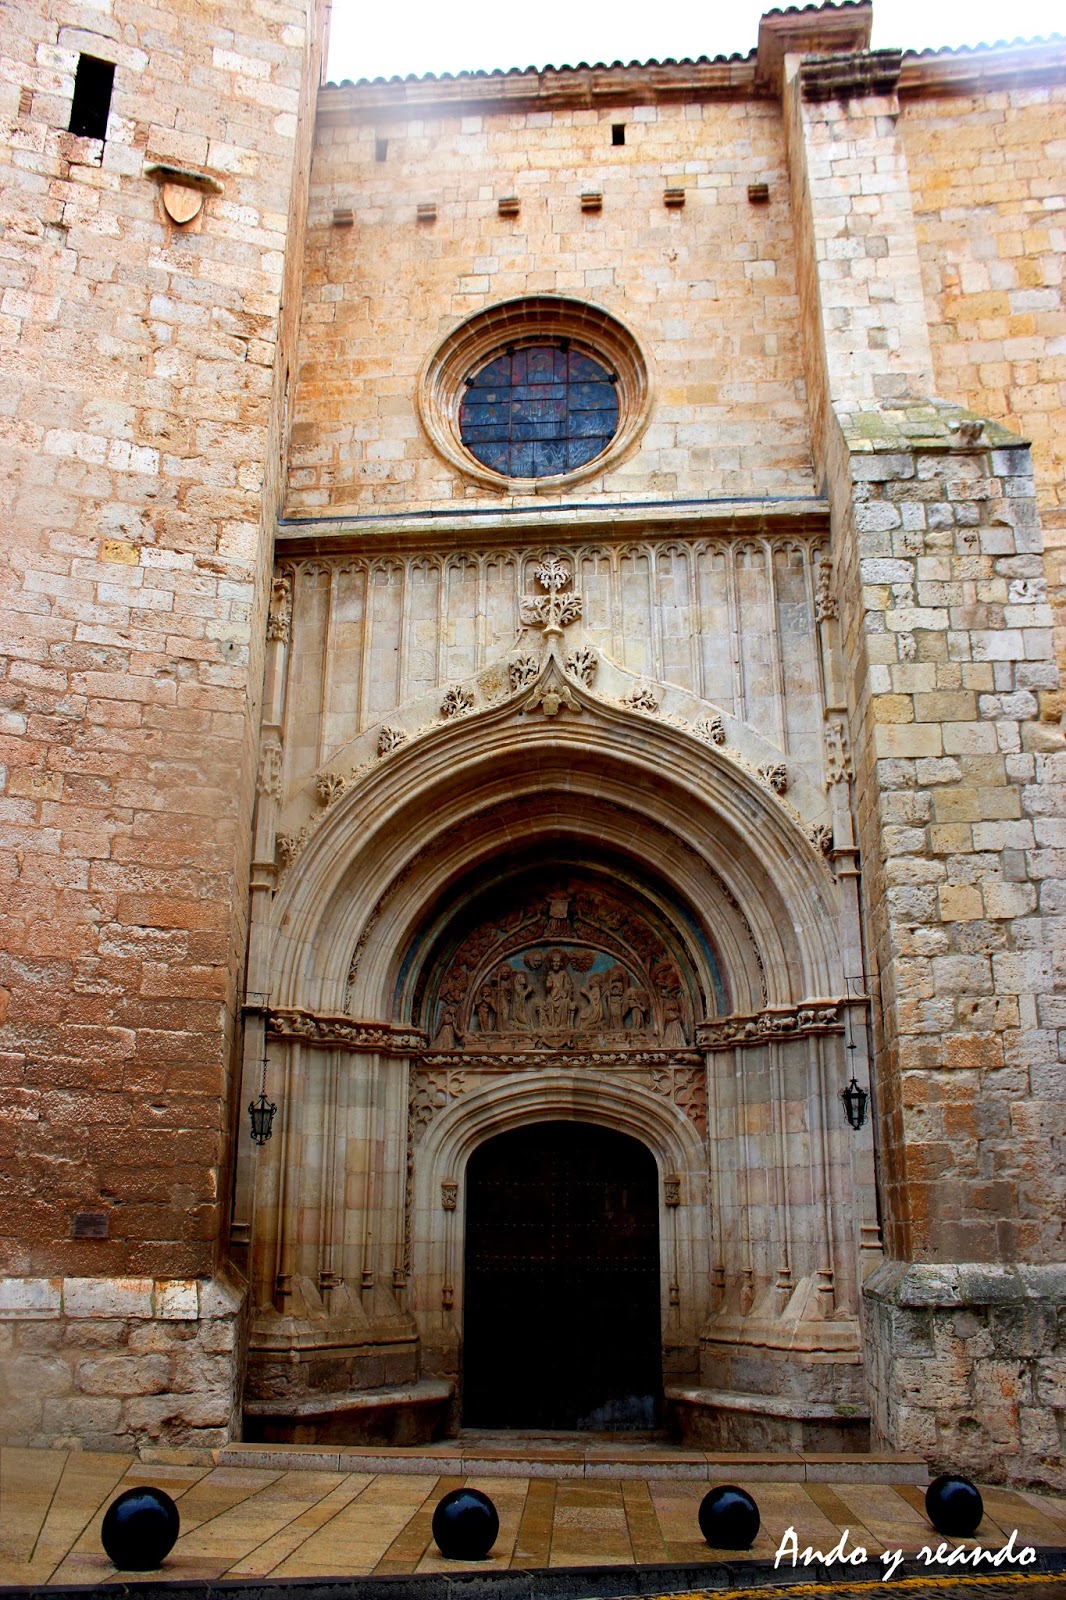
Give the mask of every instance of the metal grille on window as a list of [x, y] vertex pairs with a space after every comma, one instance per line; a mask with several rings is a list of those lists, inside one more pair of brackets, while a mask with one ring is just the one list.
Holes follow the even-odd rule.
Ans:
[[615, 434], [618, 423], [617, 377], [593, 358], [569, 348], [568, 340], [553, 345], [541, 344], [506, 350], [469, 379], [460, 411], [460, 432], [463, 445], [484, 465], [510, 478], [535, 478], [566, 473], [596, 459]]

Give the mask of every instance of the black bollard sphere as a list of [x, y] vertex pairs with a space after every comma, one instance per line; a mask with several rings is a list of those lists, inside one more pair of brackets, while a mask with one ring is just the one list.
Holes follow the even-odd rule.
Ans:
[[444, 1495], [435, 1508], [432, 1520], [432, 1535], [443, 1557], [457, 1560], [481, 1560], [489, 1553], [499, 1533], [499, 1517], [492, 1500], [483, 1492], [470, 1488], [459, 1488]]
[[968, 1537], [975, 1532], [983, 1517], [983, 1502], [980, 1492], [968, 1478], [956, 1474], [943, 1474], [929, 1484], [925, 1497], [926, 1512], [935, 1529], [948, 1537]]
[[158, 1568], [175, 1543], [180, 1529], [179, 1511], [172, 1498], [162, 1489], [145, 1486], [131, 1488], [118, 1496], [106, 1510], [101, 1529], [101, 1542], [112, 1563], [121, 1570], [144, 1571]]
[[704, 1497], [699, 1507], [698, 1518], [700, 1529], [708, 1545], [714, 1548], [737, 1550], [749, 1549], [757, 1536], [760, 1525], [760, 1514], [755, 1500], [743, 1489], [729, 1484], [712, 1488]]

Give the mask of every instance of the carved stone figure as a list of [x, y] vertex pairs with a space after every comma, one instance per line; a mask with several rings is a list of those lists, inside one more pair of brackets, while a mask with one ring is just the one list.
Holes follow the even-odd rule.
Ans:
[[500, 1031], [508, 1031], [513, 1017], [513, 994], [515, 975], [514, 969], [505, 962], [497, 970], [495, 975], [497, 1027]]
[[604, 974], [591, 973], [586, 984], [579, 992], [580, 999], [585, 1002], [585, 1008], [580, 1014], [578, 1020], [582, 1028], [594, 1028], [604, 1022], [603, 997]]
[[667, 1047], [685, 1047], [688, 1042], [684, 1033], [683, 1010], [679, 996], [671, 996], [664, 1001], [663, 1012], [663, 1029], [662, 1044]]
[[533, 993], [532, 985], [524, 973], [515, 972], [512, 988], [512, 1020], [515, 1028], [526, 1032], [531, 1026], [529, 1014], [529, 1003]]
[[568, 970], [565, 953], [557, 948], [548, 953], [545, 984], [546, 998], [540, 1009], [540, 1026], [546, 1029], [567, 1029], [573, 1025], [577, 1009], [574, 982]]
[[484, 984], [479, 991], [476, 1004], [476, 1013], [480, 1030], [484, 1032], [495, 1031], [497, 1019], [497, 1011], [493, 1001], [493, 990], [489, 984]]
[[447, 1003], [443, 1008], [439, 1027], [431, 1042], [431, 1049], [438, 1051], [461, 1048], [462, 1040], [458, 1031], [458, 1020], [456, 1008]]

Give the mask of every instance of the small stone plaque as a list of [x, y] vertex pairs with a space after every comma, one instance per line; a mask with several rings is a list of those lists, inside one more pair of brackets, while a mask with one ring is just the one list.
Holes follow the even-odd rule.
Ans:
[[109, 1236], [109, 1214], [105, 1212], [80, 1212], [74, 1214], [72, 1232], [72, 1238], [105, 1239]]

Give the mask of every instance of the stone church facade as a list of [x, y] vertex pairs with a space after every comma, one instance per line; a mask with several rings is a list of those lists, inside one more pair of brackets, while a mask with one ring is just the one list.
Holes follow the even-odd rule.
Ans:
[[[1055, 632], [1066, 505], [1061, 287], [1066, 49], [1056, 42], [923, 55], [871, 49], [869, 4], [768, 12], [749, 57], [320, 85], [324, 22], [315, 4], [167, 6], [37, 0], [2, 21], [5, 562], [0, 1338], [6, 1436], [14, 1442], [211, 1446], [228, 1439], [412, 1441], [458, 1427], [653, 1427], [723, 1450], [902, 1448], [989, 1477], [1062, 1484], [1066, 1407], [1063, 1085], [1063, 743]], [[77, 132], [88, 59], [115, 70], [103, 129]], [[252, 1140], [248, 1105], [276, 1108], [268, 1141]], [[849, 1082], [870, 1097], [866, 1120], [844, 1114]]]

